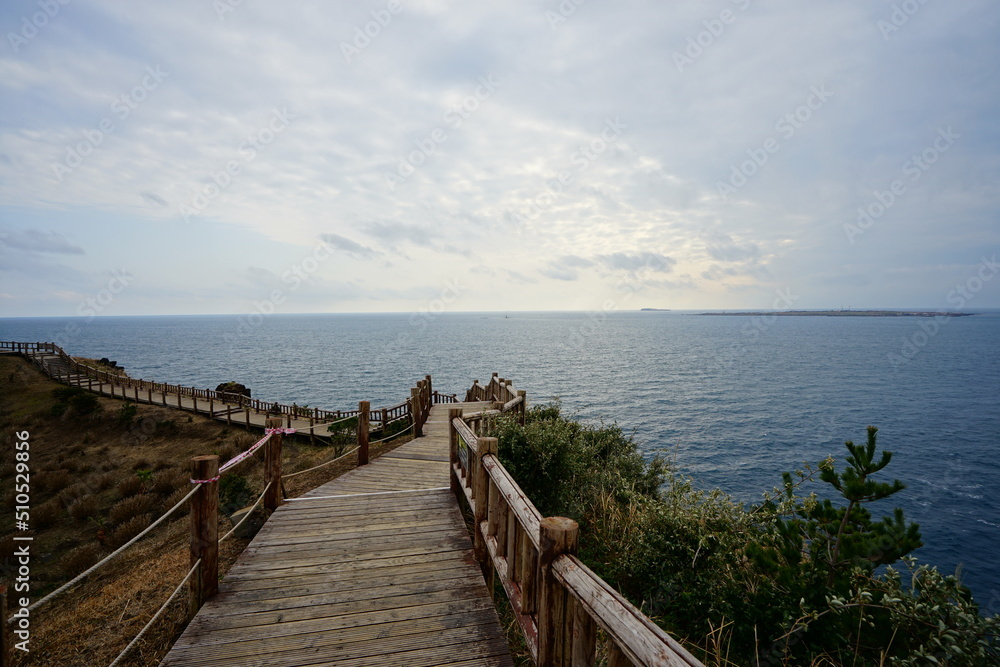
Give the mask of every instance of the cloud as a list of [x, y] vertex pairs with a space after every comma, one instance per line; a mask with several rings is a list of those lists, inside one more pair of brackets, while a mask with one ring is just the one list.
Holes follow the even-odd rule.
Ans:
[[616, 252], [618, 253], [597, 255], [596, 259], [610, 269], [617, 270], [622, 270], [630, 272], [649, 271], [663, 273], [670, 273], [676, 264], [676, 260], [663, 254], [650, 252], [631, 253]]
[[85, 254], [83, 248], [69, 241], [62, 235], [52, 231], [46, 232], [31, 229], [12, 232], [0, 232], [0, 242], [13, 249], [50, 254], [60, 254], [81, 255]]
[[554, 279], [564, 281], [573, 281], [579, 278], [578, 269], [593, 267], [594, 262], [585, 258], [574, 255], [563, 255], [557, 259], [550, 261], [546, 267], [538, 270], [542, 275]]
[[707, 234], [705, 239], [707, 252], [711, 258], [719, 261], [734, 262], [757, 260], [761, 255], [761, 249], [756, 243], [750, 242], [738, 244], [727, 234], [715, 232], [717, 233]]
[[[996, 2], [928, 3], [888, 37], [878, 31], [892, 3], [730, 3], [735, 21], [715, 36], [704, 28], [719, 12], [695, 3], [586, 3], [552, 30], [541, 3], [409, 3], [350, 60], [339, 49], [373, 20], [369, 8], [356, 5], [230, 2], [221, 18], [208, 0], [146, 3], [136, 12], [127, 0], [96, 0], [86, 12], [64, 11], [17, 53], [0, 54], [0, 221], [46, 232], [18, 233], [0, 242], [5, 275], [30, 274], [32, 289], [57, 291], [70, 282], [48, 264], [63, 259], [90, 276], [128, 257], [144, 269], [143, 281], [176, 293], [244, 275], [245, 266], [273, 267], [277, 256], [305, 256], [322, 236], [342, 261], [324, 263], [314, 276], [337, 286], [363, 273], [367, 282], [330, 310], [416, 309], [422, 297], [394, 285], [436, 285], [485, 265], [497, 271], [492, 281], [477, 275], [460, 302], [470, 310], [513, 304], [532, 309], [590, 308], [616, 280], [688, 276], [696, 286], [679, 296], [669, 281], [658, 286], [674, 307], [738, 307], [719, 280], [773, 291], [773, 275], [836, 304], [859, 301], [848, 282], [830, 287], [824, 276], [916, 268], [925, 277], [907, 283], [873, 279], [867, 297], [877, 304], [935, 302], [952, 277], [944, 267], [993, 253], [1000, 210], [1000, 148], [995, 119], [1000, 90]], [[859, 207], [879, 211], [897, 179], [906, 187], [860, 236], [845, 238], [844, 225], [859, 220]], [[916, 155], [927, 166], [914, 181], [902, 166]], [[945, 152], [933, 146], [947, 127], [958, 136]], [[221, 294], [198, 308], [231, 310]], [[692, 63], [677, 64], [692, 42], [700, 43]], [[199, 213], [186, 225], [179, 207], [197, 205]], [[984, 291], [976, 303], [1000, 304]], [[736, 190], [723, 199], [720, 183]], [[196, 270], [176, 272], [180, 260]], [[143, 312], [158, 312], [152, 297]]]
[[148, 192], [141, 192], [140, 195], [142, 199], [148, 203], [157, 207], [164, 207], [168, 206], [168, 202], [158, 195], [154, 193]]
[[330, 233], [325, 233], [320, 236], [321, 240], [326, 243], [349, 255], [359, 259], [372, 258], [377, 257], [381, 253], [371, 248], [363, 245], [339, 235]]
[[393, 221], [375, 221], [362, 226], [362, 231], [369, 236], [378, 239], [383, 245], [395, 249], [400, 242], [408, 242], [414, 245], [425, 247], [430, 247], [433, 240], [440, 236], [437, 232], [420, 226]]

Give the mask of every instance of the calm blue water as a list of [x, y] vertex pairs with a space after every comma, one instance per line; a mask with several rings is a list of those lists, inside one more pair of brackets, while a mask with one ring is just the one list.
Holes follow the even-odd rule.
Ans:
[[[256, 397], [334, 409], [370, 399], [376, 407], [401, 402], [414, 382], [430, 372], [438, 390], [463, 394], [473, 379], [487, 380], [494, 370], [509, 378], [536, 403], [559, 395], [566, 411], [586, 419], [616, 421], [635, 436], [645, 452], [669, 455], [701, 488], [719, 487], [748, 502], [780, 481], [780, 472], [831, 454], [843, 458], [843, 440], [864, 441], [868, 423], [880, 427], [879, 443], [897, 454], [887, 472], [909, 485], [897, 498], [910, 520], [920, 522], [926, 545], [916, 555], [948, 572], [963, 563], [963, 577], [984, 607], [1000, 613], [1000, 461], [1000, 312], [950, 319], [935, 331], [928, 321], [911, 318], [792, 318], [702, 317], [685, 313], [599, 313], [444, 314], [421, 320], [406, 314], [350, 315], [275, 315], [254, 323], [238, 316], [0, 319], [0, 340], [57, 341], [72, 354], [116, 359], [133, 376], [209, 388], [231, 379], [250, 385]], [[915, 344], [906, 363], [889, 363], [890, 352], [902, 356], [904, 338]]]

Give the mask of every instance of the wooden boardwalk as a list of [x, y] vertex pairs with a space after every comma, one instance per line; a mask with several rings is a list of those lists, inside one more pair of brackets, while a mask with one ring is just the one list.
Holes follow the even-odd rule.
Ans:
[[[154, 390], [143, 390], [127, 389], [120, 383], [97, 381], [73, 370], [65, 360], [55, 353], [43, 351], [29, 352], [29, 358], [44, 368], [49, 375], [70, 385], [88, 389], [98, 394], [144, 404], [148, 404], [199, 413], [234, 426], [263, 429], [270, 415], [245, 408], [233, 403], [202, 399]], [[329, 435], [321, 422], [300, 417], [285, 417], [285, 425], [303, 433], [311, 433], [314, 438], [328, 441]]]
[[454, 495], [449, 490], [447, 409], [481, 409], [482, 403], [435, 405], [421, 437], [282, 506], [272, 516], [220, 583], [220, 594], [207, 601], [162, 662], [162, 667], [240, 665], [257, 667], [470, 665], [513, 665], [507, 645]]

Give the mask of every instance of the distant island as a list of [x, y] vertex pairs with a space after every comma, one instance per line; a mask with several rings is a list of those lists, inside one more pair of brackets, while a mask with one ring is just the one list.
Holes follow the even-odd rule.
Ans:
[[958, 317], [975, 315], [974, 313], [948, 312], [916, 311], [870, 310], [820, 310], [814, 311], [798, 310], [796, 311], [777, 311], [769, 312], [731, 311], [698, 313], [699, 315], [720, 316], [814, 316], [837, 317]]
[[645, 312], [670, 312], [670, 309], [660, 308], [641, 308], [640, 311]]

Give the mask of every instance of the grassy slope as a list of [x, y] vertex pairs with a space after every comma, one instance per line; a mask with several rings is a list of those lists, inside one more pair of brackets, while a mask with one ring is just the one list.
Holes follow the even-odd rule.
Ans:
[[[101, 412], [92, 415], [54, 414], [52, 390], [59, 387], [22, 359], [5, 356], [0, 357], [0, 521], [0, 559], [3, 583], [10, 586], [14, 520], [14, 433], [30, 431], [32, 498], [32, 600], [37, 600], [125, 540], [134, 527], [121, 527], [132, 519], [115, 506], [130, 501], [150, 510], [141, 524], [159, 516], [190, 488], [187, 481], [191, 456], [216, 453], [225, 461], [259, 437], [201, 416], [161, 407], [140, 405], [135, 419], [127, 425], [118, 422], [122, 401], [100, 397]], [[18, 665], [107, 665], [151, 617], [188, 570], [187, 519], [182, 513], [179, 519], [162, 526], [80, 586], [39, 610], [32, 620], [31, 655], [17, 655]], [[183, 593], [124, 665], [156, 665], [183, 628], [186, 597]], [[301, 470], [331, 458], [330, 447], [316, 447], [286, 438], [283, 471]], [[353, 467], [353, 456], [343, 461], [289, 481], [285, 494], [293, 497]], [[260, 454], [234, 471], [246, 478], [255, 495], [262, 488]], [[224, 544], [219, 557], [225, 572], [249, 541], [233, 539]], [[372, 448], [373, 457], [403, 443], [406, 439]], [[140, 485], [138, 470], [153, 470], [152, 478]], [[232, 524], [223, 516], [220, 535]]]

